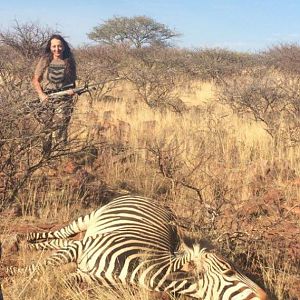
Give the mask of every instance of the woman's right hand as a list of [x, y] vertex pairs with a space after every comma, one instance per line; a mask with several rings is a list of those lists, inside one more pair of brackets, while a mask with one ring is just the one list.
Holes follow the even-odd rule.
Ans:
[[44, 93], [40, 93], [39, 95], [39, 99], [40, 99], [42, 103], [44, 103], [48, 101], [48, 95]]

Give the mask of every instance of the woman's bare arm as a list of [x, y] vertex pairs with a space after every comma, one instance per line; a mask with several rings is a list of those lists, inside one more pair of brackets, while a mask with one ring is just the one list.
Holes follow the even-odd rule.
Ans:
[[48, 96], [45, 94], [43, 90], [40, 82], [41, 81], [41, 77], [40, 79], [39, 76], [35, 74], [33, 77], [32, 82], [33, 86], [37, 93], [41, 101], [46, 101], [48, 100]]

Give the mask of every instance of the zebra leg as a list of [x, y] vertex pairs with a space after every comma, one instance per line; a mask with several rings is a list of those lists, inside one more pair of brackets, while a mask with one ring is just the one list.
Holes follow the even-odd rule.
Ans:
[[76, 241], [64, 239], [54, 239], [48, 241], [33, 243], [28, 243], [26, 246], [27, 249], [32, 250], [59, 250], [63, 248], [67, 248], [75, 243], [76, 243]]
[[5, 271], [7, 276], [11, 276], [20, 274], [25, 275], [30, 275], [34, 273], [39, 273], [47, 268], [54, 268], [58, 266], [67, 264], [71, 262], [76, 262], [81, 252], [82, 248], [82, 241], [75, 241], [71, 243], [65, 248], [63, 248], [57, 251], [43, 261], [42, 262], [23, 267], [7, 267]]
[[92, 212], [91, 214], [85, 215], [87, 216], [80, 217], [72, 222], [66, 226], [60, 229], [54, 231], [46, 232], [30, 232], [26, 234], [19, 234], [17, 235], [18, 241], [25, 240], [28, 242], [34, 242], [39, 240], [58, 239], [63, 239], [74, 236], [78, 233], [85, 231], [88, 227], [90, 221]]

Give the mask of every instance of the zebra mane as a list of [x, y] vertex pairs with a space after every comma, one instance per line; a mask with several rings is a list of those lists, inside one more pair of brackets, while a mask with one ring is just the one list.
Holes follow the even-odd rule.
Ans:
[[211, 243], [208, 240], [204, 239], [198, 239], [194, 237], [188, 236], [184, 233], [180, 232], [180, 237], [182, 241], [184, 249], [185, 248], [187, 248], [191, 250], [195, 248], [195, 247], [199, 247], [201, 249], [205, 248], [205, 249], [209, 250], [213, 249], [213, 247]]

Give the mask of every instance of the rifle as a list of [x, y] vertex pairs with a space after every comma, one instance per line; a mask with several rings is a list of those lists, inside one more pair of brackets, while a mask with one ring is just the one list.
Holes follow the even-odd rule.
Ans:
[[83, 86], [76, 88], [72, 88], [75, 86], [72, 84], [64, 86], [60, 89], [55, 91], [51, 90], [47, 91], [46, 93], [49, 97], [53, 99], [69, 95], [68, 92], [71, 88], [75, 94], [80, 95], [84, 93], [92, 91], [92, 90], [96, 90], [99, 85], [103, 84], [103, 81], [102, 83], [98, 83], [91, 85], [87, 84], [87, 83]]
[[[93, 90], [96, 90], [99, 85], [104, 84], [108, 82], [116, 80], [120, 80], [120, 78], [116, 78], [116, 79], [108, 81], [105, 81], [98, 83], [90, 85], [91, 84], [86, 83], [82, 86], [77, 88], [72, 88], [75, 86], [72, 84], [66, 85], [61, 88], [58, 90], [49, 90], [45, 92], [51, 100], [52, 99], [56, 99], [70, 94], [68, 92], [71, 88], [75, 94], [80, 95], [84, 93], [89, 92]], [[25, 114], [32, 113], [38, 113], [45, 108], [43, 103], [41, 103], [40, 99], [36, 99], [26, 102], [26, 106], [24, 110]]]
[[70, 89], [75, 88], [75, 84], [73, 83], [66, 85], [58, 89], [48, 89], [45, 91], [43, 92], [48, 95], [56, 92], [65, 91]]

